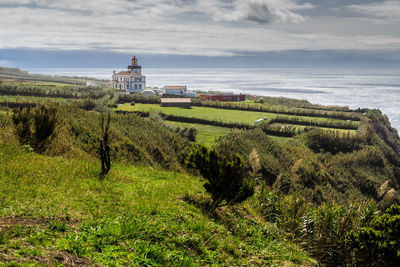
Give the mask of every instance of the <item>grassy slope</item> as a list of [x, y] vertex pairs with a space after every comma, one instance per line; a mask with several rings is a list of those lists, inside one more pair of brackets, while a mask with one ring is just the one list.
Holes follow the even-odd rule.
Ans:
[[6, 264], [14, 263], [27, 264], [52, 264], [56, 263], [90, 265], [101, 263], [108, 264], [135, 265], [209, 265], [274, 264], [281, 265], [290, 263], [303, 264], [312, 262], [303, 251], [294, 245], [283, 240], [274, 224], [264, 223], [254, 213], [251, 204], [251, 200], [231, 210], [221, 210], [219, 214], [210, 214], [201, 210], [195, 199], [204, 200], [204, 192], [201, 181], [196, 177], [144, 167], [136, 167], [129, 165], [115, 165], [109, 175], [101, 181], [98, 175], [98, 163], [89, 159], [66, 159], [59, 157], [48, 157], [25, 151], [15, 146], [2, 144], [0, 149], [0, 261]]
[[[87, 79], [86, 77], [78, 77], [58, 76], [54, 76], [38, 74], [31, 74], [26, 71], [21, 70], [17, 68], [0, 67], [0, 79], [7, 80], [18, 81], [22, 81], [38, 83], [46, 83], [44, 82], [53, 83], [63, 83], [77, 84], [75, 83], [85, 84]], [[97, 79], [91, 78], [87, 80], [99, 82], [105, 82]]]

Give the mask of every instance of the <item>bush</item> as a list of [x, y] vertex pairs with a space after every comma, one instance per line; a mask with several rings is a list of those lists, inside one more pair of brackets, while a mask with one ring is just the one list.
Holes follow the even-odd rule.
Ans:
[[387, 209], [383, 215], [372, 220], [370, 227], [364, 227], [356, 231], [351, 231], [346, 237], [345, 243], [353, 250], [353, 261], [356, 265], [363, 266], [398, 266], [400, 259], [400, 205], [393, 205], [388, 209]]
[[185, 127], [181, 129], [182, 128], [178, 127], [176, 128], [175, 129], [175, 133], [179, 134], [180, 135], [185, 138], [186, 138], [190, 141], [195, 142], [196, 140], [197, 130], [194, 128], [193, 127], [189, 128]]
[[33, 109], [27, 108], [19, 109], [15, 111], [12, 118], [19, 141], [21, 145], [29, 145], [37, 152], [44, 152], [47, 147], [49, 140], [53, 137], [57, 122], [56, 114], [58, 110], [52, 106], [41, 106]]
[[306, 146], [316, 153], [326, 152], [330, 152], [332, 154], [336, 154], [340, 152], [347, 153], [360, 148], [360, 140], [357, 139], [357, 137], [353, 137], [349, 135], [344, 135], [339, 132], [335, 131], [326, 131], [319, 129], [315, 129], [315, 130], [308, 132], [303, 136]]
[[322, 266], [346, 266], [351, 260], [351, 255], [349, 250], [345, 243], [346, 234], [362, 226], [369, 224], [374, 215], [375, 209], [375, 205], [372, 203], [355, 204], [347, 206], [338, 205], [332, 202], [327, 202], [319, 206], [315, 206], [307, 202], [300, 194], [286, 195], [280, 193], [263, 186], [258, 194], [258, 201], [257, 203], [260, 213], [267, 221], [275, 223], [282, 230], [286, 233], [287, 237], [297, 242], [306, 250], [310, 252], [311, 256], [319, 261]]
[[204, 185], [207, 192], [211, 194], [213, 201], [212, 207], [215, 208], [224, 201], [228, 204], [232, 204], [241, 202], [254, 194], [254, 185], [249, 179], [245, 177], [245, 170], [242, 159], [237, 155], [234, 156], [233, 160], [230, 160], [226, 157], [221, 157], [214, 147], [210, 151], [205, 145], [198, 144], [192, 148], [192, 150], [186, 160], [186, 167], [197, 168], [207, 181]]

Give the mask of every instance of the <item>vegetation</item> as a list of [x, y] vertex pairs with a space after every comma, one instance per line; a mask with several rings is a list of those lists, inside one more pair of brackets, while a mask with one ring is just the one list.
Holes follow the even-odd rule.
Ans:
[[176, 128], [174, 127], [183, 128], [191, 128], [196, 129], [196, 141], [202, 144], [208, 145], [210, 148], [219, 138], [219, 137], [224, 135], [231, 131], [229, 128], [215, 126], [199, 124], [191, 123], [183, 123], [179, 122], [165, 121], [165, 124], [174, 129]]
[[[306, 132], [316, 127], [329, 127], [326, 129], [357, 129], [359, 126], [359, 122], [339, 120], [330, 118], [318, 118], [299, 116], [277, 116], [271, 113], [262, 113], [246, 111], [232, 110], [218, 110], [213, 108], [199, 107], [194, 107], [191, 109], [184, 109], [172, 107], [161, 107], [158, 105], [138, 104], [134, 106], [126, 105], [118, 107], [117, 111], [138, 112], [158, 112], [165, 120], [178, 122], [200, 124], [214, 126], [231, 128], [250, 129], [255, 127], [255, 121], [264, 118], [263, 123], [258, 126], [262, 128], [265, 133], [275, 136], [292, 137], [301, 133]], [[293, 123], [293, 127], [284, 126], [279, 128], [271, 125], [277, 122]], [[304, 124], [311, 127], [304, 129]]]
[[34, 85], [27, 85], [11, 83], [2, 83], [0, 86], [0, 92], [2, 95], [21, 96], [51, 97], [54, 98], [86, 98], [99, 99], [112, 94], [112, 92], [102, 87], [80, 86], [71, 86], [67, 85], [47, 87], [40, 86]]
[[254, 185], [245, 176], [245, 171], [242, 159], [237, 155], [234, 156], [232, 160], [230, 160], [226, 157], [221, 157], [213, 147], [210, 151], [205, 145], [197, 144], [199, 145], [193, 147], [186, 160], [186, 165], [190, 168], [196, 168], [207, 181], [207, 182], [204, 186], [207, 192], [211, 194], [213, 200], [212, 207], [214, 209], [224, 201], [227, 204], [239, 203], [243, 201], [254, 194]]
[[361, 117], [357, 112], [341, 112], [323, 109], [296, 108], [287, 106], [280, 106], [265, 104], [261, 104], [249, 102], [229, 102], [199, 101], [192, 104], [205, 107], [224, 109], [248, 111], [270, 113], [291, 115], [298, 116], [318, 117], [344, 120], [348, 120], [359, 121]]
[[49, 140], [53, 137], [57, 122], [56, 113], [57, 111], [55, 107], [50, 107], [42, 106], [34, 109], [26, 108], [20, 109], [14, 112], [12, 119], [15, 126], [15, 130], [21, 145], [27, 145], [31, 147], [37, 152], [44, 152], [48, 146]]
[[396, 205], [393, 205], [384, 212], [381, 216], [374, 218], [370, 224], [356, 231], [352, 231], [346, 235], [346, 243], [354, 252], [354, 264], [366, 266], [396, 266], [400, 261], [400, 206]]
[[[30, 74], [26, 71], [23, 71], [17, 68], [0, 67], [0, 79], [3, 80], [16, 82], [14, 81], [23, 81], [26, 83], [32, 83], [40, 85], [46, 85], [53, 84], [51, 85], [62, 83], [63, 85], [67, 84], [78, 85], [85, 85], [88, 79], [85, 77], [76, 77], [56, 76], [52, 76], [37, 74]], [[99, 80], [91, 78], [90, 81], [94, 81], [100, 84], [104, 83], [104, 81]]]
[[16, 146], [2, 144], [0, 148], [0, 217], [1, 224], [0, 261], [9, 265], [45, 265], [49, 264], [80, 265], [179, 265], [281, 265], [291, 263], [295, 265], [303, 265], [315, 263], [308, 255], [292, 242], [285, 241], [274, 224], [266, 224], [258, 218], [252, 207], [247, 205], [223, 209], [217, 214], [203, 211], [201, 205], [203, 198], [207, 200], [200, 179], [185, 174], [144, 167], [116, 163], [104, 179], [98, 180], [98, 164], [96, 158], [78, 157], [70, 158], [51, 157], [30, 152]]
[[[150, 104], [124, 105], [118, 108], [119, 112], [109, 112], [120, 99], [134, 97], [139, 102], [138, 96], [121, 96], [106, 88], [81, 89], [77, 86], [54, 84], [21, 82], [15, 85], [25, 93], [37, 86], [41, 96], [3, 96], [8, 105], [13, 102], [15, 109], [4, 107], [0, 111], [0, 262], [5, 265], [43, 265], [200, 266], [209, 265], [310, 266], [314, 265], [329, 266], [394, 266], [398, 260], [399, 205], [400, 196], [400, 138], [379, 110], [351, 110], [339, 107], [321, 107], [297, 100], [267, 98], [245, 103], [203, 103], [219, 107], [196, 106], [191, 109], [165, 108]], [[60, 92], [60, 97], [41, 97], [43, 92]], [[72, 101], [62, 98], [64, 93], [77, 96]], [[253, 121], [266, 117], [265, 123], [255, 125]], [[103, 169], [99, 161], [99, 151], [103, 159]], [[48, 104], [58, 98], [58, 104]], [[208, 145], [196, 144], [195, 139]], [[92, 98], [92, 93], [101, 95]], [[231, 129], [222, 125], [241, 129]]]

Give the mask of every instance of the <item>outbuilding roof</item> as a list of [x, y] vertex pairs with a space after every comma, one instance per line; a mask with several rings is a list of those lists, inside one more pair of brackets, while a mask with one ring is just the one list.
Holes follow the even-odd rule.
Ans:
[[186, 90], [187, 88], [187, 86], [165, 86], [164, 89], [167, 90]]
[[189, 98], [161, 98], [161, 103], [191, 103], [191, 99]]

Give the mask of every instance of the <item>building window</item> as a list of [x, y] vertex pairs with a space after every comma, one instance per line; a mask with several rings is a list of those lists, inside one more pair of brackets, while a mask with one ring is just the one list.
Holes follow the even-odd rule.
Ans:
[[139, 89], [142, 89], [142, 85], [140, 83], [139, 85]]
[[137, 84], [135, 84], [135, 89], [137, 89]]

